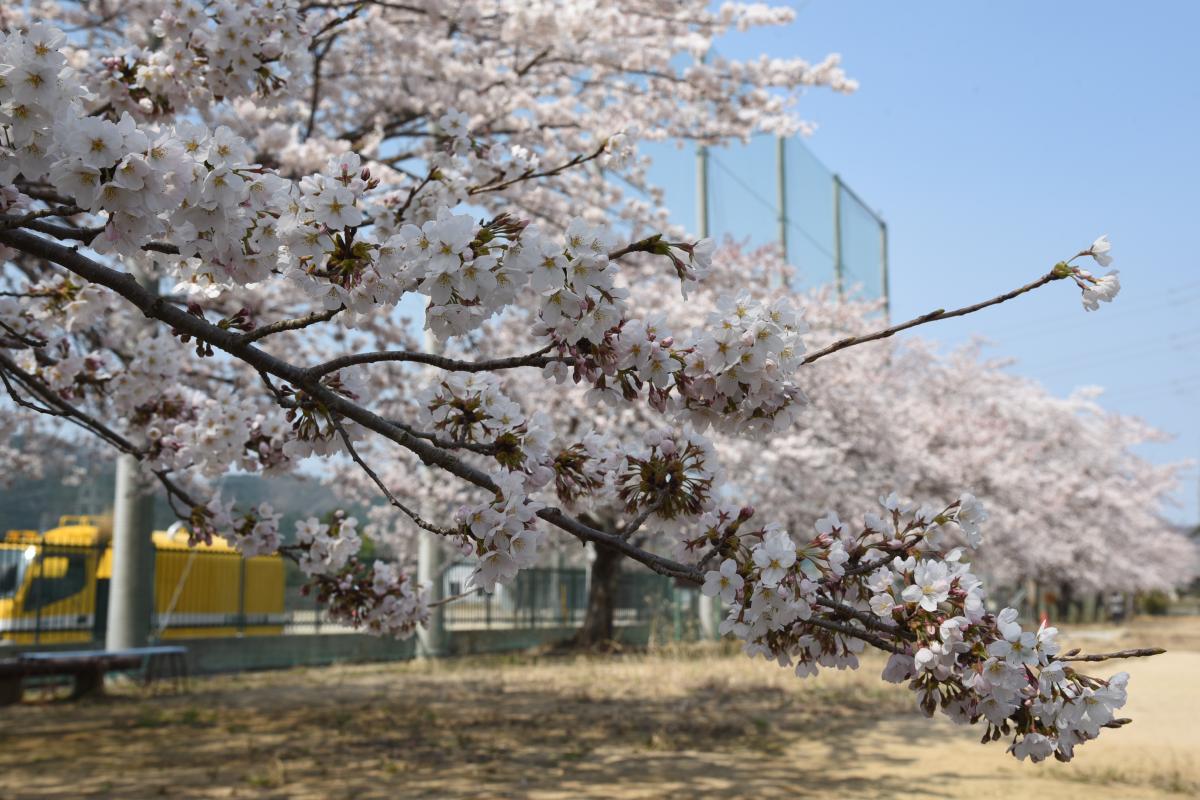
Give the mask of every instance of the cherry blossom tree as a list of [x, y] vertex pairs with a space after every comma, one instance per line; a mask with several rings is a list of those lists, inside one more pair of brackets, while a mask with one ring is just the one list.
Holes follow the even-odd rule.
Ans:
[[[1031, 577], [1057, 589], [1061, 598], [1086, 592], [1166, 590], [1185, 583], [1196, 571], [1195, 550], [1160, 514], [1176, 484], [1179, 465], [1157, 467], [1131, 454], [1129, 447], [1162, 436], [1134, 419], [1104, 413], [1083, 395], [1063, 401], [1004, 371], [1002, 362], [982, 361], [975, 346], [945, 357], [918, 341], [887, 339], [811, 365], [803, 375], [807, 401], [802, 424], [774, 437], [770, 449], [737, 437], [713, 436], [737, 495], [774, 509], [794, 529], [828, 512], [853, 513], [842, 504], [871, 496], [881, 484], [896, 487], [903, 495], [928, 501], [967, 486], [990, 509], [989, 537], [974, 561], [997, 585], [1012, 588]], [[666, 276], [645, 275], [638, 284], [646, 289], [629, 299], [635, 315], [676, 331], [701, 325], [723, 292], [746, 291], [769, 303], [792, 295], [793, 274], [774, 248], [745, 249], [729, 241], [717, 252], [710, 275], [685, 299], [666, 285]], [[583, 391], [566, 391], [543, 402], [556, 430], [599, 429], [632, 442], [656, 426], [658, 418], [622, 404], [600, 407]], [[809, 344], [819, 345], [871, 330], [881, 317], [877, 303], [837, 301], [827, 289], [802, 296]], [[626, 558], [613, 548], [596, 548], [587, 613], [577, 640], [590, 647], [612, 638], [616, 568]], [[512, 326], [495, 325], [472, 351], [491, 358], [531, 347]], [[515, 397], [537, 392], [540, 377], [529, 371], [507, 378]], [[625, 524], [617, 508], [598, 510], [593, 503], [587, 513], [605, 520], [598, 526], [615, 531]], [[443, 507], [472, 502], [474, 493], [448, 487], [437, 495]], [[645, 526], [630, 535], [634, 541], [670, 545]], [[403, 485], [414, 464], [392, 468], [388, 484]], [[356, 486], [354, 472], [339, 472], [331, 481], [341, 487]], [[352, 497], [361, 503], [375, 487], [360, 480]], [[1056, 531], [1052, 541], [1039, 544], [1046, 530]]]
[[[285, 544], [273, 508], [235, 509], [207, 487], [232, 468], [279, 475], [310, 459], [354, 464], [411, 526], [445, 538], [479, 563], [472, 580], [485, 590], [515, 578], [554, 534], [611, 548], [663, 575], [699, 584], [730, 602], [722, 629], [744, 641], [746, 650], [810, 675], [822, 666], [853, 667], [867, 645], [891, 654], [883, 678], [908, 682], [926, 711], [985, 726], [985, 739], [1007, 738], [1017, 757], [1067, 759], [1104, 727], [1120, 727], [1127, 675], [1101, 680], [1076, 670], [1076, 661], [1150, 654], [1149, 650], [1087, 656], [1060, 652], [1054, 628], [1024, 631], [1010, 608], [992, 615], [963, 549], [978, 546], [987, 514], [974, 495], [952, 491], [936, 504], [916, 505], [881, 486], [882, 506], [854, 527], [829, 514], [810, 527], [789, 524], [787, 507], [750, 506], [720, 464], [717, 437], [765, 443], [806, 425], [802, 378], [806, 365], [938, 319], [969, 314], [1063, 280], [1077, 283], [1089, 310], [1116, 296], [1117, 275], [1094, 276], [1084, 264], [1111, 258], [1104, 236], [1030, 283], [985, 301], [813, 347], [796, 305], [735, 286], [690, 330], [638, 312], [634, 297], [646, 291], [696, 292], [712, 268], [713, 244], [670, 230], [650, 203], [634, 141], [657, 138], [717, 141], [761, 130], [788, 133], [802, 128], [789, 106], [807, 86], [853, 89], [835, 60], [693, 61], [728, 29], [785, 22], [791, 13], [755, 5], [651, 2], [344, 2], [138, 0], [117, 4], [32, 2], [0, 11], [0, 237], [5, 287], [0, 365], [11, 403], [74, 423], [155, 475], [197, 541], [222, 534], [248, 554], [278, 551], [295, 560], [336, 617], [375, 633], [408, 636], [430, 613], [425, 591], [399, 562], [365, 559], [358, 519], [341, 513], [304, 521]], [[453, 515], [419, 508], [377, 468], [402, 451], [449, 481], [477, 487], [480, 496]], [[584, 386], [589, 403], [634, 407], [654, 421], [639, 438], [555, 427], [546, 399]], [[465, 357], [489, 322], [521, 330], [533, 349], [484, 357]], [[515, 395], [507, 376], [524, 371], [540, 376], [537, 391]], [[421, 317], [437, 346], [415, 343], [406, 315]], [[603, 528], [590, 509], [618, 509], [620, 520]]]
[[[1137, 419], [1104, 411], [1088, 389], [1067, 398], [1052, 397], [1041, 385], [1008, 372], [1005, 361], [985, 360], [975, 345], [944, 355], [926, 343], [911, 339], [902, 344], [890, 339], [813, 365], [805, 372], [805, 423], [777, 438], [767, 452], [735, 447], [727, 450], [726, 467], [758, 502], [783, 511], [792, 526], [827, 512], [852, 513], [843, 503], [885, 482], [907, 497], [929, 503], [957, 488], [967, 488], [987, 504], [990, 515], [987, 540], [974, 563], [998, 585], [1014, 587], [1030, 578], [1061, 589], [1060, 597], [1076, 592], [1169, 590], [1187, 582], [1196, 571], [1196, 549], [1163, 516], [1184, 464], [1157, 466], [1134, 454], [1132, 447], [1165, 437]], [[819, 295], [804, 299], [811, 340], [817, 345], [871, 329], [873, 304], [824, 302]]]

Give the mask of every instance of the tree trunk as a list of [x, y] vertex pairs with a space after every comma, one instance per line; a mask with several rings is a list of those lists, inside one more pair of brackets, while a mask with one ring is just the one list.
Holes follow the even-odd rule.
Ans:
[[1071, 617], [1072, 606], [1074, 601], [1074, 594], [1070, 584], [1062, 584], [1058, 596], [1057, 623], [1062, 624], [1066, 624], [1072, 622]]
[[596, 557], [590, 567], [590, 582], [587, 607], [583, 623], [574, 640], [577, 647], [592, 648], [612, 642], [614, 634], [614, 616], [619, 568], [623, 555], [617, 550], [602, 544], [595, 543]]

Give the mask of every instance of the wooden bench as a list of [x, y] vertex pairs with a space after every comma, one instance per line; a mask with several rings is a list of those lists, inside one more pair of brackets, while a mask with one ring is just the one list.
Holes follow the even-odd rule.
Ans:
[[140, 671], [143, 683], [148, 686], [153, 680], [169, 678], [173, 679], [177, 687], [187, 679], [187, 649], [181, 646], [153, 646], [116, 651], [96, 650], [29, 652], [23, 653], [12, 659], [0, 661], [0, 706], [20, 702], [24, 678], [42, 676], [71, 676], [74, 680], [72, 699], [103, 692], [104, 676], [109, 671]]

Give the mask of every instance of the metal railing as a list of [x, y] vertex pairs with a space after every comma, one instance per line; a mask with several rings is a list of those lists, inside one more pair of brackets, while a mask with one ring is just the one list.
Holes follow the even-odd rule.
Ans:
[[[153, 639], [353, 633], [351, 628], [332, 622], [315, 597], [302, 591], [304, 577], [292, 563], [269, 559], [245, 559], [238, 553], [180, 549], [159, 550], [155, 561]], [[106, 630], [109, 591], [108, 564], [111, 557], [107, 545], [64, 545], [39, 543], [0, 547], [0, 646], [103, 642]], [[448, 631], [574, 627], [583, 623], [588, 601], [588, 575], [584, 568], [537, 567], [522, 570], [510, 584], [497, 586], [495, 593], [478, 593], [449, 603], [443, 611]], [[618, 626], [658, 622], [661, 630], [678, 627], [677, 591], [670, 579], [649, 572], [620, 572], [616, 584], [614, 621]], [[456, 562], [443, 571], [444, 597], [463, 593], [474, 565]]]
[[[510, 585], [498, 585], [493, 593], [480, 592], [449, 603], [443, 612], [446, 630], [526, 629], [550, 627], [573, 627], [582, 623], [586, 612], [588, 588], [586, 569], [581, 568], [534, 568], [522, 569]], [[672, 589], [671, 579], [647, 573], [626, 572], [618, 575], [614, 616], [616, 624], [635, 624], [649, 621], [660, 606], [669, 601]], [[474, 568], [468, 564], [452, 564], [445, 572], [444, 596], [451, 597], [466, 592], [466, 580]]]

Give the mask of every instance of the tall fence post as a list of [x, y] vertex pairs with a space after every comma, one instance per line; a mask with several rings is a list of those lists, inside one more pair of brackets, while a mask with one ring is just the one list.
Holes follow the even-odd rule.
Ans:
[[776, 136], [777, 195], [778, 215], [778, 234], [783, 262], [788, 264], [788, 229], [786, 175], [786, 139], [782, 136]]
[[38, 551], [33, 563], [34, 569], [33, 585], [37, 588], [34, 599], [36, 607], [34, 638], [34, 644], [40, 644], [42, 621], [42, 592], [44, 583], [42, 579], [44, 568], [44, 537], [43, 544]]
[[890, 285], [888, 251], [888, 230], [886, 222], [879, 220], [880, 236], [881, 287], [881, 293], [883, 298], [886, 321], [890, 324]]
[[841, 189], [841, 180], [839, 175], [835, 173], [832, 177], [833, 195], [833, 227], [834, 265], [836, 292], [839, 300], [844, 299], [844, 274], [842, 250]]

